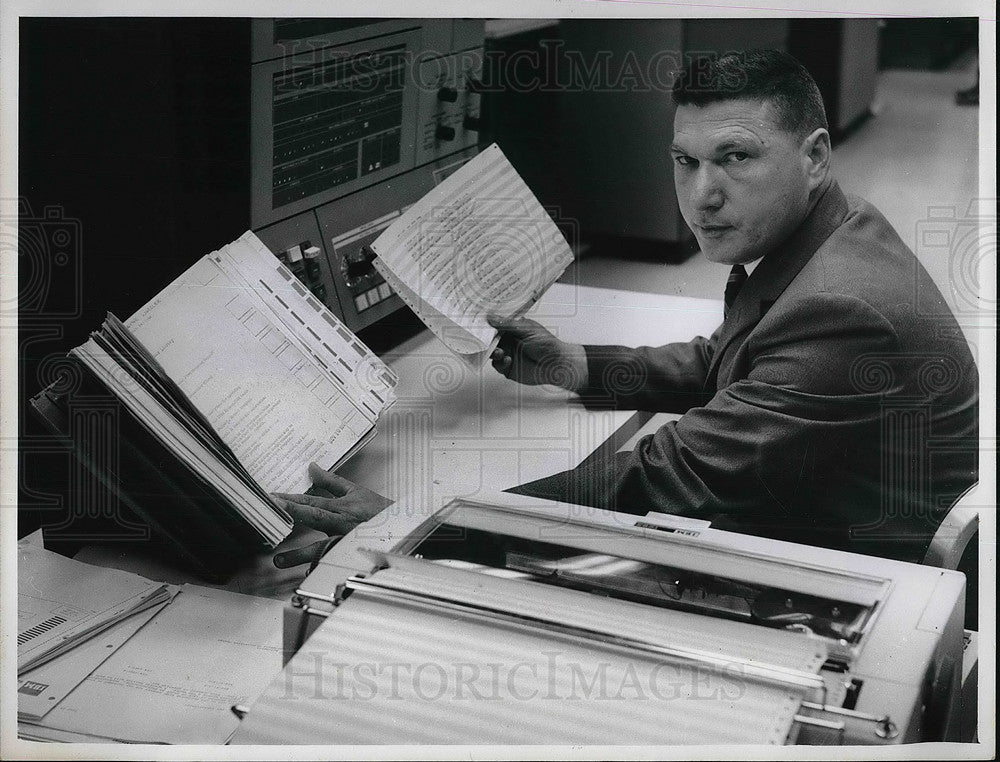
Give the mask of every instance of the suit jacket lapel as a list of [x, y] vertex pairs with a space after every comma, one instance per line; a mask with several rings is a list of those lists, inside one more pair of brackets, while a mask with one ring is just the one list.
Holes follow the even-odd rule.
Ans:
[[719, 367], [723, 357], [740, 346], [752, 328], [757, 324], [823, 243], [843, 221], [848, 210], [846, 198], [835, 180], [819, 199], [809, 216], [781, 246], [764, 256], [738, 294], [723, 325], [719, 340], [710, 365], [705, 388], [717, 388]]

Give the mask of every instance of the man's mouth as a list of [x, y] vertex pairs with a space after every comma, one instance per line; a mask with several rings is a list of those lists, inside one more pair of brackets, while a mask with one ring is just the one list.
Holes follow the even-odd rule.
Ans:
[[729, 225], [696, 225], [699, 232], [704, 236], [710, 238], [720, 237], [733, 230], [733, 226]]

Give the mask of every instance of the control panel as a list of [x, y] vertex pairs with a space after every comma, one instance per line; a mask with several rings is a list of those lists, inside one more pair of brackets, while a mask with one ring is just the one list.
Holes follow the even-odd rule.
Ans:
[[252, 225], [261, 239], [306, 287], [357, 332], [405, 306], [375, 270], [367, 246], [406, 209], [477, 152], [481, 122], [484, 21], [474, 19], [286, 19], [254, 22], [252, 78]]
[[392, 182], [392, 193], [377, 185], [258, 230], [257, 235], [315, 296], [340, 315], [348, 327], [355, 331], [362, 330], [404, 306], [402, 301], [374, 269], [368, 246], [411, 205], [476, 154], [477, 148], [473, 147], [398, 176]]
[[416, 163], [421, 164], [452, 152], [476, 145], [481, 125], [481, 84], [483, 60], [483, 48], [476, 48], [422, 63], [417, 74], [420, 82]]

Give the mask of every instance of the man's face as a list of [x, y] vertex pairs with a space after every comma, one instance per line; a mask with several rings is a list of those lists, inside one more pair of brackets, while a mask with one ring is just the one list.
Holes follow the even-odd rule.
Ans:
[[734, 100], [711, 103], [704, 106], [681, 105], [676, 109], [674, 137], [671, 152], [674, 163], [675, 184], [681, 212], [707, 258], [717, 263], [738, 264], [754, 261], [785, 240], [808, 214], [810, 186], [802, 140], [782, 128], [772, 105], [758, 100]]

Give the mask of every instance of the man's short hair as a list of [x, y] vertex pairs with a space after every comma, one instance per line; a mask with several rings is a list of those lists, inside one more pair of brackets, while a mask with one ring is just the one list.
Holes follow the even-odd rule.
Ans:
[[777, 50], [749, 50], [722, 55], [700, 56], [693, 58], [676, 78], [672, 87], [672, 95], [676, 104], [702, 106], [715, 102], [731, 100], [758, 100], [771, 103], [776, 110], [781, 126], [790, 133], [803, 137], [820, 127], [829, 129], [822, 97], [812, 76], [797, 60], [788, 54]]

